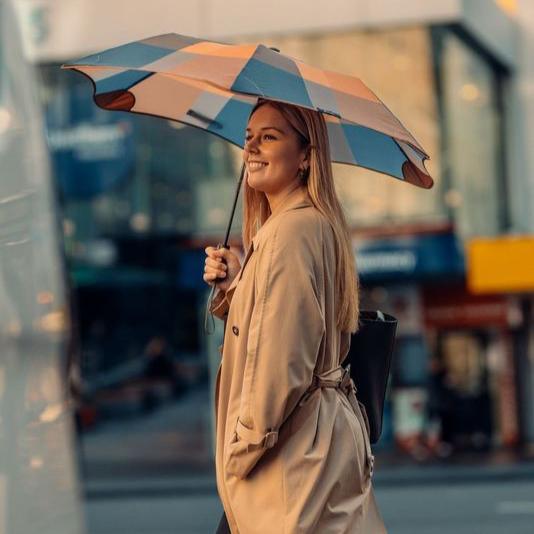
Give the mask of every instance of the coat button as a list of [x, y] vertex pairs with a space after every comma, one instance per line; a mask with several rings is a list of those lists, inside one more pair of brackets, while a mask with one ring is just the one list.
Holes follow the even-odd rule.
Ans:
[[239, 334], [239, 330], [237, 326], [232, 326], [232, 330], [235, 335], [238, 336]]

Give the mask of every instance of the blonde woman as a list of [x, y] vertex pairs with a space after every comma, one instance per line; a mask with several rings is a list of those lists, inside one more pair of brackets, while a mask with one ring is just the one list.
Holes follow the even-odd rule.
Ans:
[[356, 332], [358, 321], [358, 286], [349, 230], [334, 188], [326, 125], [321, 113], [287, 104], [260, 100], [249, 117], [243, 156], [246, 165], [242, 237], [246, 254], [242, 265], [231, 250], [206, 247], [204, 281], [210, 285], [217, 283], [218, 290], [209, 309], [226, 323], [221, 363], [216, 380], [216, 465], [217, 487], [225, 512], [217, 531], [235, 534], [343, 534], [380, 534], [386, 531], [375, 500], [371, 480], [373, 459], [370, 448], [368, 424], [362, 403], [356, 402], [350, 380], [341, 365], [349, 350], [351, 332]]

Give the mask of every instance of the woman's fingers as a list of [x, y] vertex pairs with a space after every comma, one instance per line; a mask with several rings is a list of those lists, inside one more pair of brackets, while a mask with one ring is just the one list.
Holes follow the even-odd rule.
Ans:
[[233, 261], [235, 258], [235, 254], [230, 251], [230, 250], [223, 247], [218, 249], [213, 247], [207, 247], [206, 250], [207, 254], [212, 258], [217, 261], [221, 261], [226, 264], [228, 261]]
[[218, 279], [224, 279], [226, 276], [227, 266], [217, 254], [218, 250], [213, 247], [206, 247], [205, 252], [209, 255], [206, 257], [205, 264], [203, 280], [213, 286], [214, 281]]
[[211, 268], [206, 266], [204, 270], [205, 274], [210, 276], [213, 275], [223, 277], [227, 274], [225, 270], [223, 269]]
[[215, 273], [211, 274], [207, 274], [203, 276], [204, 281], [208, 283], [210, 282], [214, 282], [220, 279], [222, 279], [225, 277], [221, 276], [220, 276]]
[[209, 246], [204, 249], [207, 255], [205, 260], [204, 275], [204, 281], [210, 285], [220, 282], [222, 288], [231, 283], [234, 278], [241, 267], [238, 257], [231, 251], [223, 247], [219, 248]]
[[208, 272], [212, 270], [215, 271], [222, 271], [226, 272], [228, 268], [228, 266], [224, 263], [220, 261], [211, 259], [212, 258], [207, 257], [205, 261], [205, 272]]
[[227, 265], [221, 261], [215, 260], [212, 259], [208, 257], [205, 262], [207, 266], [218, 269], [225, 269], [226, 271]]
[[205, 282], [210, 284], [210, 285], [215, 282], [214, 281], [219, 279], [223, 279], [226, 277], [226, 273], [222, 272], [208, 272], [210, 273], [206, 273], [202, 276]]
[[215, 259], [215, 260], [219, 260], [223, 258], [226, 250], [226, 249], [223, 248], [219, 249], [210, 246], [205, 248], [205, 252], [207, 253], [209, 257]]

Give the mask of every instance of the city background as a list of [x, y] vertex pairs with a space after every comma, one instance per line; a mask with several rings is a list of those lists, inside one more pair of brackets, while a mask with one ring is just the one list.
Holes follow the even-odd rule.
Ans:
[[[224, 328], [217, 318], [213, 335], [204, 334], [204, 315], [210, 287], [202, 281], [206, 246], [222, 243], [240, 170], [241, 150], [206, 132], [159, 118], [103, 110], [94, 105], [92, 84], [77, 73], [59, 69], [62, 63], [117, 45], [169, 31], [229, 42], [260, 42], [319, 67], [358, 76], [383, 100], [432, 157], [426, 165], [436, 184], [429, 192], [365, 169], [333, 164], [337, 192], [351, 228], [356, 263], [361, 282], [361, 309], [379, 309], [398, 317], [399, 324], [380, 441], [375, 445], [375, 492], [390, 533], [531, 532], [534, 516], [534, 83], [534, 4], [528, 0], [382, 1], [277, 2], [205, 1], [0, 0], [0, 441], [0, 534], [59, 533], [212, 533], [222, 512], [215, 488], [213, 387]], [[240, 197], [229, 243], [242, 255]], [[25, 511], [28, 498], [35, 502], [33, 513]]]

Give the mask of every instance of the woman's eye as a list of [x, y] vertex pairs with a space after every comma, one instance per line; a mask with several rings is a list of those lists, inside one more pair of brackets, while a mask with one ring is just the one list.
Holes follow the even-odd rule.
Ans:
[[[276, 139], [276, 137], [270, 134], [266, 134], [265, 133], [264, 138], [267, 138]], [[245, 141], [248, 142], [251, 138], [252, 136], [249, 135], [245, 137]]]

